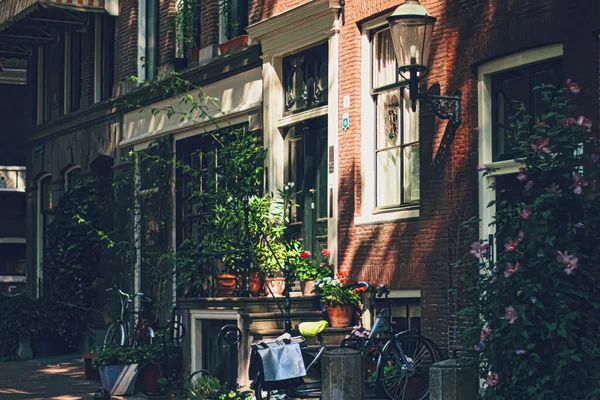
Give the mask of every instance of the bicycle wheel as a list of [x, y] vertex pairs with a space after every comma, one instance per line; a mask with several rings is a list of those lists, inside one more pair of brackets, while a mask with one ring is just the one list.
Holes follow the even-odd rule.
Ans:
[[122, 323], [113, 323], [108, 329], [105, 335], [103, 344], [105, 348], [111, 346], [124, 346], [126, 338], [125, 331], [124, 327]]
[[[408, 333], [394, 338], [386, 343], [379, 358], [377, 368], [377, 381], [389, 399], [396, 400], [426, 400], [429, 395], [429, 369], [438, 359], [438, 355], [430, 341], [417, 334]], [[408, 364], [403, 361], [401, 350], [405, 354]]]
[[271, 391], [264, 391], [263, 388], [263, 382], [261, 378], [260, 377], [260, 372], [253, 384], [254, 391], [255, 397], [256, 400], [270, 400], [271, 398]]

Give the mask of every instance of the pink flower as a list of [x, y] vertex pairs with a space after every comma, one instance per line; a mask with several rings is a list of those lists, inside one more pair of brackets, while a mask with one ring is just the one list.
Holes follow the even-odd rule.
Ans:
[[521, 230], [519, 230], [517, 236], [517, 241], [520, 242], [524, 241], [526, 238], [526, 233]]
[[580, 173], [575, 173], [572, 178], [573, 178], [574, 184], [575, 184], [574, 193], [580, 195], [583, 193], [583, 187], [586, 187], [588, 184], [586, 180], [584, 179]]
[[568, 127], [572, 125], [577, 124], [577, 122], [574, 118], [570, 117], [569, 118], [565, 118], [562, 122], [562, 124], [564, 127]]
[[506, 243], [504, 244], [505, 250], [506, 252], [510, 252], [516, 250], [516, 247], [517, 249], [519, 243], [518, 242], [511, 239]]
[[523, 208], [519, 214], [519, 216], [523, 219], [529, 219], [532, 214], [532, 209], [528, 208]]
[[492, 387], [497, 385], [499, 382], [499, 378], [498, 373], [496, 373], [494, 372], [486, 378], [486, 383], [487, 385]]
[[547, 154], [551, 152], [550, 148], [548, 147], [549, 139], [550, 138], [544, 138], [540, 139], [534, 139], [530, 145], [532, 149], [536, 152], [543, 152]]
[[529, 188], [533, 187], [534, 184], [532, 180], [530, 180], [526, 183], [525, 188], [527, 189], [531, 189]]
[[577, 125], [582, 126], [584, 127], [586, 132], [590, 132], [593, 123], [592, 122], [590, 119], [584, 116], [580, 116], [576, 121]]
[[518, 263], [514, 265], [510, 263], [506, 263], [504, 274], [505, 277], [507, 278], [513, 274], [514, 273], [518, 271], [519, 267], [519, 263]]
[[311, 252], [309, 251], [303, 251], [300, 255], [299, 257], [303, 259], [307, 259], [311, 256]]
[[571, 93], [576, 94], [580, 93], [580, 89], [579, 84], [573, 81], [569, 78], [566, 82], [568, 88]]
[[470, 254], [473, 254], [476, 258], [480, 258], [485, 254], [487, 253], [487, 246], [485, 245], [480, 241], [476, 241], [471, 244], [471, 247]]
[[323, 249], [321, 252], [321, 254], [325, 257], [330, 257], [331, 255], [331, 254], [330, 250], [327, 249]]
[[486, 323], [481, 330], [480, 336], [480, 340], [484, 342], [484, 341], [488, 340], [487, 339], [491, 334], [491, 327], [490, 329], [489, 324]]
[[525, 174], [525, 169], [523, 168], [519, 168], [519, 172], [517, 176], [517, 179], [522, 182], [526, 180], [527, 178]]
[[323, 267], [325, 264], [324, 263], [320, 263], [320, 267]]
[[565, 268], [564, 272], [569, 275], [572, 274], [573, 270], [577, 268], [578, 266], [578, 258], [574, 255], [569, 255], [567, 250], [563, 254], [560, 250], [559, 252], [558, 250], [556, 260], [561, 263], [565, 264]]
[[505, 310], [504, 319], [509, 321], [509, 324], [514, 324], [516, 321], [518, 317], [517, 311], [511, 306], [509, 306], [505, 308]]

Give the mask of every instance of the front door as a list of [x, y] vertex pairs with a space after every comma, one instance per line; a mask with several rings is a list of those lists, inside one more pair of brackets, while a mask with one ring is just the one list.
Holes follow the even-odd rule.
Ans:
[[286, 157], [285, 162], [286, 184], [293, 182], [299, 194], [296, 199], [297, 207], [292, 208], [288, 232], [291, 238], [302, 240], [305, 249], [317, 255], [322, 249], [327, 247], [327, 223], [330, 211], [328, 199], [327, 164], [327, 117], [321, 117], [301, 122], [286, 129], [285, 136]]

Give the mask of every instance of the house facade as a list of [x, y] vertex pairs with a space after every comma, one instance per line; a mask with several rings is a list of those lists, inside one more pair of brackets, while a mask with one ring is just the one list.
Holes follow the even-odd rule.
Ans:
[[[386, 18], [403, 2], [395, 0], [264, 0], [232, 0], [227, 14], [220, 11], [216, 0], [105, 1], [86, 7], [64, 5], [57, 1], [28, 1], [13, 23], [0, 3], [0, 55], [26, 61], [27, 116], [32, 125], [24, 130], [27, 165], [26, 279], [29, 295], [43, 296], [44, 229], [53, 204], [77, 174], [112, 174], [129, 152], [144, 149], [157, 138], [167, 138], [177, 159], [186, 160], [204, 145], [199, 138], [221, 121], [261, 134], [268, 152], [265, 168], [265, 191], [272, 192], [293, 181], [301, 191], [301, 209], [293, 227], [311, 252], [329, 248], [336, 268], [371, 284], [385, 283], [392, 289], [393, 317], [402, 328], [417, 329], [435, 341], [447, 356], [459, 349], [460, 321], [456, 318], [457, 302], [448, 292], [459, 287], [458, 276], [450, 264], [464, 251], [459, 224], [475, 214], [481, 218], [480, 235], [489, 238], [494, 210], [485, 207], [504, 187], [512, 185], [519, 166], [511, 157], [510, 105], [521, 100], [534, 115], [542, 110], [539, 99], [531, 95], [532, 88], [542, 83], [557, 85], [572, 77], [583, 89], [575, 104], [583, 115], [598, 117], [600, 4], [591, 0], [581, 2], [584, 12], [573, 13], [568, 3], [549, 0], [505, 1], [419, 1], [436, 19], [429, 72], [420, 83], [421, 90], [436, 89], [442, 94], [462, 92], [462, 122], [454, 134], [426, 107], [411, 111], [405, 80], [399, 74]], [[272, 299], [178, 299], [190, 332], [186, 344], [186, 368], [194, 370], [207, 365], [219, 355], [210, 353], [220, 327], [231, 322], [246, 333], [238, 365], [239, 377], [244, 377], [250, 340], [279, 333], [283, 323]], [[174, 70], [219, 102], [189, 120], [180, 120], [149, 110], [177, 107], [178, 100], [154, 94], [144, 82]], [[131, 291], [144, 290], [143, 226], [130, 215], [127, 221], [137, 253], [130, 280]], [[169, 222], [168, 247], [175, 247], [184, 234], [179, 216], [184, 198], [173, 185], [173, 217]], [[297, 297], [298, 307], [309, 318], [319, 317], [314, 299]], [[497, 172], [481, 181], [476, 165], [494, 166]], [[30, 25], [45, 20], [43, 34], [32, 38]], [[124, 101], [149, 108], [140, 110], [123, 106]]]

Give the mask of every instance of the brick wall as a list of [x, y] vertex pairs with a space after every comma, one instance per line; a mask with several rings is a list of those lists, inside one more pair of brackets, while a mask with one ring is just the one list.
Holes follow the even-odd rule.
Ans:
[[[138, 38], [138, 0], [121, 0], [119, 3], [119, 15], [115, 27], [115, 34], [117, 39], [115, 45], [115, 74], [114, 81], [116, 86], [121, 86], [128, 87], [129, 77], [137, 75], [138, 49], [137, 36]], [[122, 92], [117, 89], [117, 93]]]
[[[591, 11], [584, 16], [566, 20], [568, 3], [545, 0], [483, 2], [475, 0], [422, 0], [421, 4], [438, 19], [434, 36], [430, 73], [423, 84], [440, 83], [442, 95], [460, 89], [463, 94], [463, 121], [446, 155], [436, 168], [430, 165], [438, 149], [446, 123], [422, 109], [420, 122], [421, 194], [420, 215], [418, 219], [393, 223], [354, 226], [354, 216], [361, 214], [361, 192], [360, 29], [357, 23], [398, 6], [402, 2], [395, 0], [361, 0], [346, 3], [346, 20], [340, 34], [340, 52], [339, 105], [340, 113], [349, 111], [352, 124], [346, 132], [339, 128], [339, 241], [340, 267], [351, 272], [355, 277], [374, 282], [384, 282], [397, 289], [421, 289], [423, 333], [438, 343], [447, 352], [456, 349], [459, 324], [455, 316], [457, 306], [450, 300], [448, 289], [460, 285], [450, 264], [463, 249], [458, 242], [458, 225], [464, 220], [478, 212], [478, 183], [475, 171], [478, 159], [477, 64], [508, 54], [559, 41], [564, 44], [566, 77], [571, 77], [583, 85], [585, 93], [577, 99], [587, 115], [597, 116], [598, 58], [597, 43], [594, 33], [600, 28], [599, 5], [591, 0], [586, 0], [583, 8]], [[352, 103], [350, 111], [341, 109], [344, 95], [351, 95]], [[273, 7], [275, 14], [290, 3], [282, 0]]]
[[202, 1], [200, 9], [200, 24], [201, 28], [200, 37], [200, 48], [203, 48], [212, 45], [218, 44], [219, 38], [219, 30], [218, 26], [219, 18], [219, 9], [217, 1]]

